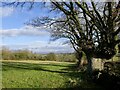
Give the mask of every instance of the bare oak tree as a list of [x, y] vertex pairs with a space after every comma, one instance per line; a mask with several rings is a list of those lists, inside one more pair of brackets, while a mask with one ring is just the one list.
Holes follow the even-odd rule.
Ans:
[[[62, 13], [61, 17], [57, 18], [45, 17], [39, 17], [32, 20], [27, 24], [31, 25], [35, 27], [38, 27], [42, 25], [44, 25], [48, 28], [49, 26], [52, 39], [54, 40], [62, 38], [67, 38], [72, 45], [73, 47], [80, 57], [81, 60], [82, 54], [83, 51], [86, 55], [88, 63], [87, 67], [87, 71], [90, 76], [92, 75], [92, 59], [93, 57], [105, 59], [109, 59], [113, 57], [116, 53], [116, 51], [115, 47], [120, 43], [120, 39], [118, 38], [117, 37], [120, 31], [120, 26], [119, 28], [120, 21], [119, 23], [120, 17], [120, 1], [118, 2], [105, 2], [97, 3], [92, 1], [90, 2], [91, 3], [78, 1], [74, 2], [57, 2], [57, 0], [50, 0], [52, 1], [48, 4], [51, 6], [51, 11], [54, 12], [59, 12], [60, 14]], [[13, 2], [12, 5], [20, 5], [23, 7], [25, 3], [25, 2], [19, 3], [21, 2]], [[30, 2], [30, 9], [33, 7], [34, 3], [34, 1], [32, 2]], [[41, 4], [42, 5], [46, 3]], [[79, 62], [81, 61], [80, 59]]]

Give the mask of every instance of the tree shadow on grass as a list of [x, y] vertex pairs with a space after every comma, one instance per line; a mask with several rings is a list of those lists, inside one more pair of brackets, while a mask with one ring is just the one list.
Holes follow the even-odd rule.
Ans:
[[54, 66], [67, 67], [67, 66], [62, 65], [64, 66], [60, 65], [48, 64], [33, 64], [25, 63], [21, 63], [11, 62], [13, 63], [9, 62], [3, 62], [2, 65], [3, 69], [2, 67], [2, 71], [5, 71], [13, 69], [20, 69], [31, 70], [44, 71], [56, 73], [67, 73], [67, 71], [63, 70], [65, 71], [61, 70], [63, 71], [59, 70], [61, 71], [55, 70], [51, 70], [43, 66]]
[[[66, 65], [62, 65], [61, 63], [61, 65], [57, 64], [34, 64], [28, 63], [18, 62], [20, 63], [16, 62], [3, 62], [2, 65], [3, 69], [2, 67], [2, 71], [5, 71], [14, 69], [19, 70], [17, 69], [22, 70], [23, 69], [27, 70], [31, 70], [44, 71], [56, 73], [59, 73], [64, 76], [69, 76], [71, 78], [81, 78], [83, 75], [83, 73], [77, 71], [75, 65], [75, 64]], [[55, 65], [55, 68], [60, 67], [59, 69], [51, 70], [50, 69], [50, 67], [54, 67]], [[49, 68], [47, 68], [48, 66]]]
[[[65, 78], [69, 78], [69, 80], [67, 80], [67, 83], [66, 81], [63, 87], [71, 88], [75, 89], [79, 88], [79, 89], [81, 88], [82, 89], [81, 85], [82, 86], [83, 84], [87, 84], [85, 83], [81, 83], [81, 79], [83, 79], [84, 75], [84, 73], [78, 72], [76, 69], [75, 65], [73, 64], [68, 65], [56, 64], [36, 64], [26, 63], [20, 62], [22, 63], [18, 62], [20, 63], [16, 62], [3, 62], [2, 65], [3, 66], [2, 71], [11, 70], [13, 69], [14, 71], [14, 69], [19, 70], [24, 70], [22, 69], [27, 70], [31, 70], [42, 71], [54, 73], [58, 73]], [[52, 67], [56, 68], [59, 67], [58, 69], [53, 69], [51, 70]]]
[[[69, 73], [70, 76], [78, 77], [76, 76], [73, 75], [79, 75], [76, 73], [77, 74], [73, 73], [72, 73], [71, 69], [72, 71], [72, 65], [71, 64], [69, 65], [62, 64], [64, 65], [60, 64], [61, 65], [57, 64], [37, 64], [25, 63], [11, 62], [3, 62], [2, 65], [3, 66], [2, 71], [11, 70], [29, 70], [42, 71], [54, 73], [57, 73], [63, 77], [65, 78], [63, 79], [69, 78], [67, 77]], [[72, 88], [70, 84], [69, 85], [69, 80], [67, 83], [66, 81], [62, 87]], [[61, 86], [60, 87], [61, 89]]]
[[[49, 72], [58, 73], [62, 75], [63, 76], [69, 77], [72, 78], [78, 78], [82, 76], [81, 72], [77, 72], [75, 65], [75, 64], [66, 65], [62, 65], [61, 63], [61, 65], [57, 64], [36, 64], [26, 63], [22, 63], [18, 62], [20, 63], [16, 62], [3, 62], [2, 65], [3, 66], [2, 71], [5, 71], [14, 69], [19, 70], [17, 69], [21, 70], [25, 69], [23, 70], [33, 70], [42, 71]], [[51, 70], [50, 67], [55, 67], [53, 68], [61, 67], [59, 69]]]

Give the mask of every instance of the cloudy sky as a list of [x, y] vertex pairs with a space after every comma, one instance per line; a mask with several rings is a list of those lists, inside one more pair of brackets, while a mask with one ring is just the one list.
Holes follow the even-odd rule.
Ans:
[[47, 9], [41, 9], [41, 8], [37, 2], [32, 10], [28, 10], [27, 8], [23, 8], [17, 7], [18, 8], [10, 7], [0, 7], [0, 22], [1, 20], [0, 33], [1, 39], [0, 46], [4, 46], [9, 48], [10, 49], [16, 50], [21, 49], [28, 49], [34, 51], [36, 51], [42, 53], [56, 52], [59, 53], [73, 52], [73, 50], [71, 46], [66, 44], [65, 46], [64, 44], [62, 43], [67, 40], [64, 39], [61, 39], [53, 42], [51, 41], [50, 40], [50, 33], [44, 30], [46, 29], [42, 27], [42, 26], [38, 28], [33, 28], [35, 27], [28, 26], [23, 23], [25, 23], [30, 20], [34, 18], [40, 16], [38, 17], [48, 16], [53, 17], [57, 14], [53, 13], [49, 13], [49, 10]]

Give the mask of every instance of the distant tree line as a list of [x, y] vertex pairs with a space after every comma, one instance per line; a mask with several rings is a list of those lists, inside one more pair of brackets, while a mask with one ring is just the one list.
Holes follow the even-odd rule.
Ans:
[[49, 61], [61, 61], [65, 62], [63, 61], [70, 62], [75, 62], [76, 60], [75, 54], [73, 53], [58, 54], [52, 53], [53, 52], [46, 54], [33, 53], [32, 51], [26, 50], [16, 50], [12, 51], [14, 50], [10, 50], [7, 48], [2, 48], [2, 52], [1, 55], [3, 60], [34, 60]]
[[32, 59], [37, 60], [41, 59], [41, 55], [37, 54], [34, 53], [28, 50], [16, 50], [12, 51], [14, 50], [10, 50], [7, 48], [3, 48], [2, 51], [2, 59], [5, 60], [34, 60]]

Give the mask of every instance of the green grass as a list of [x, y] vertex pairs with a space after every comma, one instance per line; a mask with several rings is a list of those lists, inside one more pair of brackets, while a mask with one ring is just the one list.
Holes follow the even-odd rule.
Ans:
[[82, 76], [80, 72], [78, 72], [73, 68], [75, 65], [71, 63], [49, 63], [45, 64], [39, 63], [35, 64], [31, 63], [15, 62], [2, 62], [2, 88], [62, 88], [79, 87], [97, 87], [93, 84], [92, 84], [84, 82], [81, 80]]

